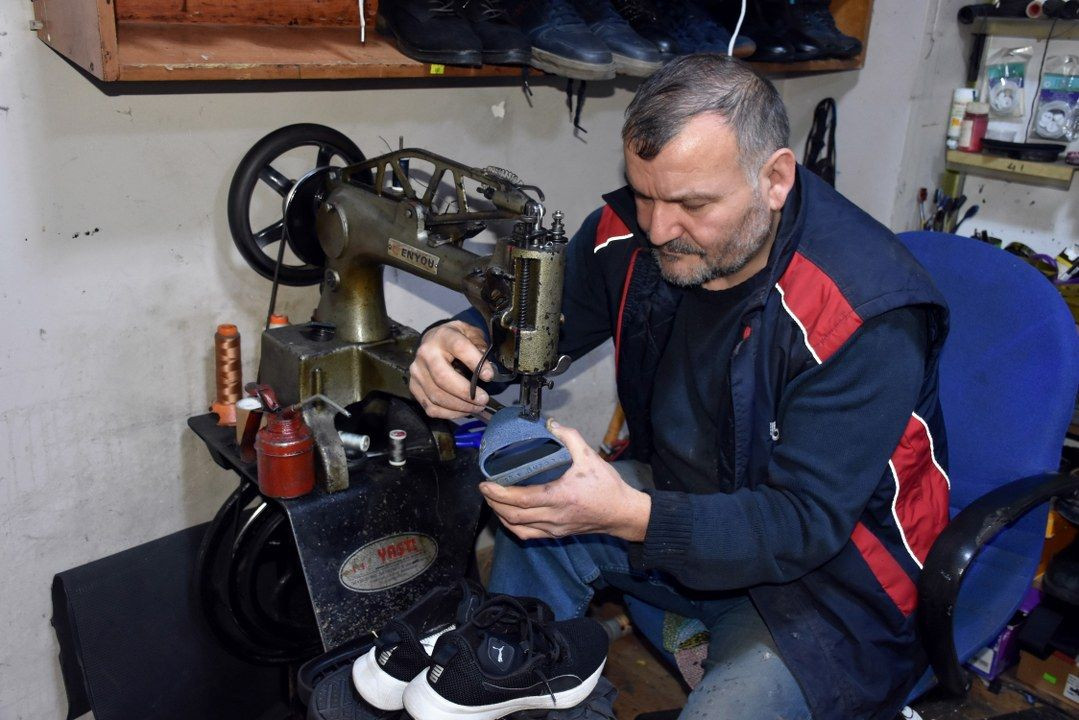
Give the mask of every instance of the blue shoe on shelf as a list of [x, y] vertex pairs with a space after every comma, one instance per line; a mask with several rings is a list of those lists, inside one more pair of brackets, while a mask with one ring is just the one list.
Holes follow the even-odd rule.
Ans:
[[[656, 3], [662, 28], [674, 39], [679, 51], [684, 54], [703, 52], [721, 53], [727, 54], [732, 34], [725, 28], [719, 25], [703, 5], [693, 0], [662, 0]], [[747, 57], [756, 51], [756, 45], [751, 38], [739, 34], [735, 43], [733, 55], [739, 58]]]
[[531, 65], [546, 72], [573, 79], [584, 80], [600, 80], [613, 78], [616, 73], [614, 59], [608, 46], [591, 31], [569, 0], [522, 0], [509, 10], [511, 15], [531, 42]]
[[605, 43], [611, 52], [617, 72], [621, 74], [642, 77], [647, 77], [663, 66], [664, 59], [657, 46], [637, 33], [627, 20], [616, 11], [609, 0], [575, 0], [575, 6], [593, 34]]

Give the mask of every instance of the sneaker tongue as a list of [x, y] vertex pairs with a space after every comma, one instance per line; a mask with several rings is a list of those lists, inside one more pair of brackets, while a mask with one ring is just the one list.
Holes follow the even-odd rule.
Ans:
[[514, 642], [501, 634], [486, 634], [483, 640], [477, 649], [477, 659], [482, 669], [486, 672], [493, 675], [506, 675], [511, 673], [522, 665], [526, 658], [526, 649], [523, 642]]
[[456, 624], [459, 627], [471, 620], [476, 611], [482, 603], [483, 598], [469, 588], [464, 593], [462, 598], [458, 604], [455, 612]]

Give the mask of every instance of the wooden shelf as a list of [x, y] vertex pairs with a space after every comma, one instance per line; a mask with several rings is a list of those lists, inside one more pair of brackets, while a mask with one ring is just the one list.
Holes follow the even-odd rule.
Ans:
[[1058, 20], [1046, 19], [978, 17], [971, 26], [972, 32], [986, 35], [1040, 39], [1047, 39], [1051, 28], [1053, 39], [1079, 39], [1079, 21], [1073, 20]]
[[[357, 0], [136, 0], [34, 0], [39, 39], [84, 70], [103, 82], [345, 79], [378, 78], [501, 77], [521, 75], [521, 68], [510, 66], [465, 67], [434, 65], [415, 61], [398, 52], [394, 44], [374, 31], [377, 1], [366, 1], [366, 43], [361, 45]], [[831, 8], [840, 29], [867, 42], [873, 0], [834, 0]], [[864, 64], [864, 53], [850, 60], [821, 60], [798, 63], [755, 63], [762, 73], [785, 76], [858, 69]]]
[[425, 64], [408, 58], [397, 51], [392, 42], [374, 33], [368, 33], [365, 45], [359, 43], [359, 27], [150, 23], [121, 23], [118, 28], [118, 81], [195, 80], [331, 79], [348, 78], [414, 78], [438, 76], [478, 77], [521, 74], [521, 68], [492, 66], [476, 68]]
[[956, 150], [948, 150], [946, 156], [947, 169], [962, 173], [966, 173], [1015, 182], [1065, 189], [1069, 189], [1076, 168], [1061, 161], [1053, 162], [1042, 162], [1023, 160], [1018, 160], [996, 155], [969, 153]]

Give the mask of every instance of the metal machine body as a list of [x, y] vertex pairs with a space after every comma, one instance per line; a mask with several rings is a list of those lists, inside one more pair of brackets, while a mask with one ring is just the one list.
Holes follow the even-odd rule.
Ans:
[[[377, 390], [408, 398], [408, 370], [419, 334], [391, 321], [386, 310], [382, 276], [385, 265], [410, 273], [462, 293], [486, 320], [491, 344], [487, 357], [494, 362], [498, 381], [520, 380], [522, 412], [534, 419], [540, 415], [543, 389], [550, 386], [549, 378], [566, 370], [570, 360], [557, 354], [566, 239], [559, 212], [549, 228], [543, 226], [544, 208], [535, 188], [521, 184], [511, 173], [495, 168], [475, 169], [423, 150], [406, 149], [342, 168], [316, 168], [294, 184], [284, 202], [284, 221], [290, 245], [302, 259], [324, 267], [314, 325], [269, 329], [263, 335], [259, 379], [276, 389], [283, 403], [293, 403], [319, 393], [346, 407]], [[316, 405], [305, 411], [305, 417], [318, 436], [319, 467], [328, 491], [344, 490], [348, 482], [343, 450], [328, 427], [327, 410]], [[481, 256], [463, 248], [462, 244], [493, 222], [512, 222], [512, 232], [497, 238], [493, 254]], [[420, 193], [417, 181], [404, 170], [421, 162], [434, 169]], [[452, 187], [451, 209], [440, 211], [434, 206], [443, 180]], [[472, 198], [465, 188], [468, 183], [476, 188]]]
[[[205, 616], [222, 644], [249, 661], [292, 663], [376, 629], [429, 589], [461, 577], [468, 566], [481, 506], [476, 450], [455, 445], [455, 424], [427, 418], [408, 390], [409, 372], [420, 334], [388, 318], [383, 289], [383, 267], [397, 268], [461, 293], [484, 317], [491, 342], [486, 353], [500, 381], [520, 380], [522, 414], [535, 419], [540, 414], [543, 390], [570, 362], [557, 354], [566, 241], [559, 212], [545, 228], [542, 192], [498, 168], [475, 169], [422, 150], [399, 150], [368, 161], [350, 139], [324, 126], [305, 124], [278, 129], [251, 148], [236, 171], [229, 192], [229, 225], [239, 251], [257, 273], [282, 285], [319, 285], [320, 298], [311, 322], [270, 328], [262, 332], [258, 384], [272, 388], [281, 406], [300, 406], [315, 443], [317, 487], [303, 498], [279, 499], [259, 493], [254, 457], [236, 444], [236, 433], [212, 414], [190, 418], [189, 425], [204, 441], [216, 462], [239, 473], [242, 483], [211, 524], [201, 548], [196, 585]], [[251, 222], [252, 195], [262, 182], [283, 199], [281, 219], [256, 231]], [[316, 146], [315, 168], [294, 181], [273, 166], [281, 156]], [[491, 254], [470, 253], [462, 244], [490, 226], [498, 231]], [[368, 436], [370, 447], [346, 452], [341, 433]]]

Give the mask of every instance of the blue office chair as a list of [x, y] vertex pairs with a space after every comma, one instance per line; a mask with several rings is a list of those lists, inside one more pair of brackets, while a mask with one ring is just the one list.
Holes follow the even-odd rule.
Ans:
[[[1059, 294], [1037, 270], [1010, 254], [970, 238], [931, 232], [909, 232], [898, 237], [929, 272], [946, 299], [951, 313], [950, 330], [940, 362], [940, 397], [947, 430], [952, 521], [933, 545], [920, 578], [918, 621], [931, 666], [908, 697], [913, 700], [938, 683], [951, 694], [963, 695], [970, 685], [961, 665], [994, 639], [1013, 616], [1034, 577], [1043, 546], [1050, 498], [1079, 490], [1079, 477], [1057, 474], [1063, 439], [1074, 409], [1079, 379], [1079, 342], [1075, 322]], [[634, 623], [657, 648], [662, 648], [664, 613], [629, 597], [625, 598]], [[673, 665], [673, 655], [662, 652]]]

